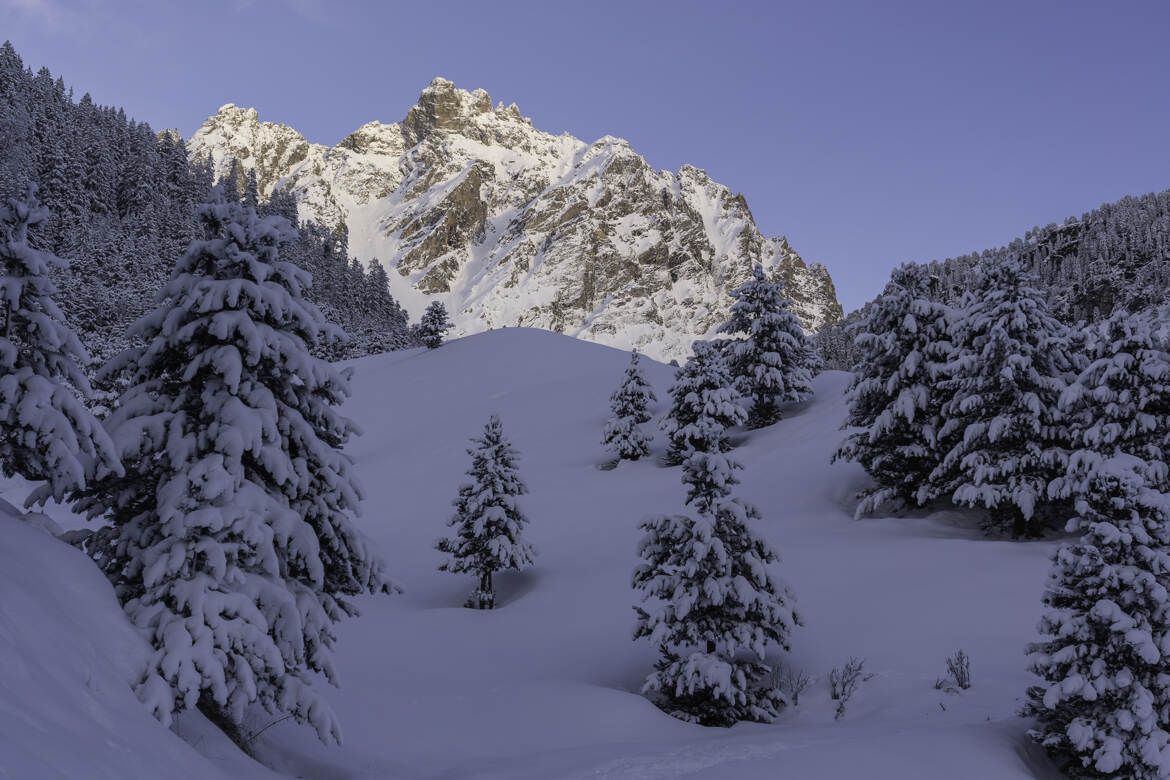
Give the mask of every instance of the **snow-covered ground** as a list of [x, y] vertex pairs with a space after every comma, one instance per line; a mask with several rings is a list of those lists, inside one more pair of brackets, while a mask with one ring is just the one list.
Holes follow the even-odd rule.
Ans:
[[[185, 718], [181, 732], [191, 745], [160, 726], [139, 703], [128, 684], [144, 668], [150, 649], [126, 618], [104, 576], [83, 553], [53, 538], [47, 531], [21, 517], [14, 506], [0, 498], [0, 660], [0, 777], [14, 780], [92, 778], [115, 780], [209, 780], [221, 778], [270, 778], [274, 775], [250, 760], [198, 715]], [[0, 482], [0, 490], [22, 493], [26, 486], [16, 481]]]
[[[1015, 715], [1028, 683], [1024, 645], [1033, 640], [1052, 543], [993, 542], [982, 539], [968, 513], [853, 521], [852, 497], [865, 478], [858, 466], [828, 462], [842, 434], [844, 373], [828, 372], [816, 379], [817, 397], [771, 428], [739, 435], [735, 457], [745, 465], [737, 494], [761, 507], [761, 531], [783, 555], [781, 573], [794, 591], [806, 625], [795, 632], [788, 663], [811, 674], [812, 684], [776, 724], [709, 729], [670, 719], [637, 692], [655, 657], [648, 643], [631, 641], [634, 595], [629, 585], [639, 521], [646, 514], [682, 510], [680, 471], [649, 460], [605, 470], [600, 438], [609, 398], [628, 361], [627, 353], [539, 330], [503, 329], [464, 338], [433, 351], [413, 350], [355, 361], [355, 395], [346, 410], [366, 431], [352, 446], [367, 493], [363, 526], [380, 546], [405, 594], [364, 599], [362, 616], [342, 624], [336, 660], [342, 688], [325, 690], [343, 723], [344, 746], [328, 748], [291, 720], [271, 727], [255, 742], [261, 759], [282, 774], [316, 778], [601, 778], [1019, 778], [1059, 776], [1025, 734], [1026, 722]], [[122, 685], [142, 652], [95, 567], [41, 531], [6, 519], [0, 566], [0, 777], [66, 777], [82, 758], [95, 769], [85, 776], [241, 776], [247, 761], [190, 717], [179, 728], [202, 756], [155, 724]], [[533, 571], [499, 578], [499, 608], [486, 613], [461, 608], [473, 581], [435, 570], [444, 556], [433, 549], [469, 461], [464, 448], [494, 412], [521, 454], [519, 466], [531, 492], [522, 501], [539, 554]], [[874, 674], [837, 722], [825, 676], [854, 655]], [[934, 689], [948, 656], [961, 647], [972, 659], [973, 688], [957, 695]], [[674, 369], [644, 359], [643, 370], [662, 400]], [[10, 481], [0, 493], [15, 504], [24, 488]], [[63, 526], [78, 523], [60, 510], [51, 512]], [[32, 622], [21, 617], [38, 608], [52, 611]], [[268, 721], [257, 711], [254, 729]]]

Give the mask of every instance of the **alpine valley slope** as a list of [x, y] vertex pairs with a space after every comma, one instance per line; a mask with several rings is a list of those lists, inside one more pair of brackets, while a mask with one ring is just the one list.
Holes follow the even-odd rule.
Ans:
[[[281, 776], [346, 780], [400, 778], [594, 779], [821, 778], [848, 780], [1054, 780], [1059, 777], [1016, 713], [1032, 676], [1022, 649], [1033, 640], [1054, 540], [1026, 543], [986, 540], [966, 509], [853, 521], [854, 495], [868, 480], [856, 463], [830, 463], [846, 410], [842, 392], [850, 375], [829, 370], [815, 379], [816, 398], [785, 410], [786, 419], [765, 429], [734, 432], [742, 482], [734, 492], [762, 510], [754, 528], [784, 556], [776, 571], [793, 588], [805, 625], [793, 633], [791, 651], [769, 657], [806, 672], [813, 682], [774, 724], [743, 723], [729, 729], [705, 728], [670, 718], [638, 692], [656, 657], [649, 641], [631, 641], [636, 597], [630, 586], [641, 520], [649, 514], [684, 510], [680, 469], [660, 466], [666, 443], [656, 429], [651, 458], [605, 470], [600, 438], [609, 396], [629, 361], [628, 354], [545, 331], [511, 328], [453, 341], [436, 350], [410, 349], [353, 360], [353, 395], [343, 409], [366, 431], [349, 446], [367, 493], [360, 525], [385, 557], [402, 595], [360, 598], [361, 616], [339, 623], [335, 662], [341, 688], [318, 685], [341, 719], [345, 743], [329, 748], [291, 719], [275, 723], [252, 743], [259, 758]], [[0, 777], [265, 777], [197, 718], [183, 718], [179, 734], [204, 755], [201, 760], [137, 704], [128, 686], [147, 654], [99, 572], [84, 556], [38, 530], [7, 521], [0, 503], [0, 706]], [[497, 610], [461, 608], [475, 580], [436, 570], [445, 557], [434, 548], [470, 460], [463, 449], [494, 412], [518, 451], [528, 538], [538, 549], [535, 568], [500, 575]], [[825, 677], [855, 654], [873, 674], [837, 721]], [[945, 658], [959, 647], [971, 655], [973, 686], [960, 694], [935, 689]], [[655, 418], [665, 413], [672, 368], [644, 359], [643, 372], [656, 391]], [[0, 501], [22, 502], [28, 483], [0, 480]], [[62, 529], [86, 527], [66, 506], [45, 510]], [[258, 732], [275, 718], [255, 707], [244, 726]]]
[[289, 126], [260, 121], [256, 111], [226, 104], [187, 141], [190, 158], [212, 161], [218, 179], [232, 170], [255, 171], [261, 197], [289, 187], [298, 199], [301, 217], [331, 227], [347, 227], [350, 252], [365, 262], [376, 257], [390, 272], [392, 292], [416, 318], [431, 298], [444, 300], [460, 335], [509, 326], [538, 327], [626, 349], [635, 347], [657, 359], [684, 358], [693, 339], [705, 336], [726, 319], [730, 291], [747, 279], [756, 262], [784, 281], [795, 310], [811, 333], [842, 315], [829, 272], [820, 264], [806, 264], [783, 237], [763, 237], [744, 199], [688, 164], [675, 173], [654, 170], [624, 140], [607, 135], [590, 145], [567, 134], [556, 136], [539, 131], [513, 106], [493, 105], [485, 91], [466, 92], [437, 77], [400, 123], [369, 122], [333, 147], [311, 143]]

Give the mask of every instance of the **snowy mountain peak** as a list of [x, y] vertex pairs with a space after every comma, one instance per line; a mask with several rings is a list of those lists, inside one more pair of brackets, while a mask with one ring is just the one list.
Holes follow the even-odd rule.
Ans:
[[782, 279], [805, 326], [812, 331], [842, 315], [830, 276], [822, 265], [807, 265], [782, 237], [768, 239], [759, 232], [744, 197], [711, 180], [703, 170], [686, 164], [676, 173], [655, 170], [624, 140], [609, 134], [589, 144], [567, 134], [542, 133], [514, 104], [495, 103], [485, 90], [465, 91], [447, 79], [435, 78], [399, 123], [367, 122], [333, 147], [313, 144], [287, 125], [262, 122], [255, 111], [226, 104], [187, 141], [193, 160], [212, 159], [217, 176], [226, 176], [233, 164], [255, 172], [262, 197], [288, 187], [298, 198], [301, 216], [329, 226], [347, 225], [351, 252], [364, 262], [376, 256], [390, 271], [392, 292], [415, 317], [437, 295], [444, 300], [460, 335], [508, 325], [540, 327], [623, 348], [637, 347], [653, 358], [685, 357], [693, 339], [707, 336], [726, 318], [731, 289], [746, 280], [757, 262]]
[[458, 132], [464, 129], [473, 117], [492, 112], [492, 104], [488, 93], [481, 89], [469, 92], [457, 88], [454, 83], [442, 78], [436, 78], [421, 93], [417, 104], [411, 108], [402, 124], [414, 143], [420, 142], [435, 130], [447, 130]]

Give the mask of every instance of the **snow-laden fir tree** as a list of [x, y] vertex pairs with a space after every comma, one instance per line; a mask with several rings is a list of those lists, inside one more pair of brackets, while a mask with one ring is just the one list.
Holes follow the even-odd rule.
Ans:
[[736, 388], [718, 344], [697, 340], [692, 347], [693, 354], [686, 364], [676, 372], [675, 381], [668, 391], [671, 398], [671, 407], [660, 425], [669, 442], [666, 459], [672, 466], [681, 463], [694, 451], [716, 452], [730, 450], [726, 429], [744, 423], [746, 415], [740, 404], [742, 397]]
[[833, 457], [860, 462], [876, 484], [862, 492], [856, 512], [859, 517], [889, 503], [917, 506], [919, 491], [940, 460], [937, 444], [941, 399], [934, 386], [951, 352], [947, 334], [949, 309], [931, 299], [931, 280], [921, 266], [907, 264], [895, 270], [883, 293], [866, 310], [864, 319], [856, 325], [855, 348], [860, 352], [847, 393], [849, 412], [842, 428], [853, 428]]
[[518, 473], [515, 450], [503, 433], [499, 416], [492, 415], [481, 436], [472, 439], [477, 446], [467, 451], [472, 458], [472, 467], [466, 472], [471, 481], [460, 486], [454, 505], [457, 510], [447, 523], [454, 529], [454, 536], [439, 539], [435, 548], [451, 556], [438, 569], [455, 573], [469, 573], [478, 577], [478, 584], [467, 603], [468, 608], [493, 609], [495, 604], [493, 573], [504, 570], [521, 570], [532, 565], [537, 550], [522, 536], [528, 520], [519, 505], [518, 497], [528, 492]]
[[639, 366], [639, 354], [634, 351], [621, 384], [610, 397], [611, 416], [604, 429], [602, 440], [608, 451], [616, 452], [620, 459], [636, 460], [647, 455], [652, 435], [641, 427], [652, 418], [646, 407], [657, 400], [652, 388], [645, 380]]
[[416, 333], [420, 341], [429, 349], [435, 349], [442, 345], [445, 332], [451, 329], [453, 325], [449, 320], [447, 311], [443, 303], [439, 301], [433, 301], [428, 305], [416, 327]]
[[1041, 684], [1029, 688], [1025, 713], [1037, 719], [1031, 735], [1045, 747], [1061, 769], [1072, 778], [1120, 778], [1149, 779], [1170, 777], [1170, 618], [1170, 496], [1149, 489], [1138, 474], [1119, 457], [1092, 474], [1085, 492], [1078, 500], [1067, 530], [1082, 532], [1079, 542], [1063, 545], [1056, 553], [1044, 598], [1048, 609], [1038, 627], [1046, 639], [1029, 647], [1032, 671], [1042, 678]]
[[730, 496], [738, 465], [718, 450], [693, 452], [685, 463], [683, 480], [688, 489], [687, 502], [697, 513], [647, 517], [639, 527], [645, 532], [637, 547], [641, 562], [633, 573], [633, 584], [644, 604], [634, 607], [637, 614], [634, 639], [645, 637], [658, 646], [659, 660], [642, 688], [661, 708], [680, 719], [712, 726], [729, 726], [743, 719], [770, 723], [788, 702], [785, 694], [776, 687], [764, 659], [769, 647], [788, 648], [791, 632], [801, 622], [791, 592], [773, 570], [780, 558], [772, 547], [749, 527], [761, 517], [756, 506]]
[[88, 479], [122, 473], [121, 463], [107, 434], [79, 399], [77, 393], [89, 394], [90, 386], [80, 366], [89, 360], [76, 335], [67, 325], [53, 297], [57, 291], [49, 276], [52, 269], [65, 266], [65, 260], [29, 246], [29, 228], [43, 223], [48, 213], [38, 204], [36, 185], [29, 185], [23, 198], [15, 197], [0, 209], [0, 474], [45, 482], [28, 501], [62, 500], [66, 493], [84, 487]]
[[1067, 328], [1049, 315], [1042, 293], [1033, 286], [1030, 274], [1015, 261], [1005, 260], [987, 264], [977, 276], [975, 288], [951, 324], [952, 357], [937, 388], [944, 399], [938, 436], [943, 457], [919, 495], [920, 502], [938, 495], [950, 495], [956, 503], [990, 509], [988, 531], [1018, 536], [1037, 533], [1046, 518], [1044, 503], [1051, 480], [1063, 474], [1071, 438], [1057, 406], [1066, 384], [1065, 376], [1076, 364], [1069, 347]]
[[1155, 323], [1150, 316], [1119, 312], [1094, 327], [1089, 346], [1090, 362], [1060, 396], [1060, 406], [1073, 425], [1076, 447], [1106, 455], [1129, 454], [1147, 461], [1151, 467], [1150, 474], [1159, 473], [1161, 486], [1166, 487], [1167, 461], [1170, 457], [1170, 357], [1154, 337]]
[[773, 424], [781, 418], [780, 405], [785, 402], [805, 400], [814, 394], [811, 383], [815, 354], [798, 318], [790, 309], [792, 301], [784, 297], [782, 281], [768, 282], [760, 264], [753, 267], [753, 278], [730, 293], [735, 300], [731, 307], [729, 319], [717, 331], [743, 337], [727, 344], [729, 365], [738, 388], [743, 395], [751, 400], [748, 418], [749, 427], [756, 428]]
[[158, 308], [134, 325], [131, 334], [143, 346], [127, 351], [107, 370], [129, 374], [129, 386], [105, 423], [127, 467], [127, 475], [96, 482], [79, 496], [79, 509], [110, 524], [96, 533], [89, 548], [114, 585], [128, 615], [155, 647], [151, 670], [139, 687], [139, 696], [165, 724], [174, 712], [198, 706], [222, 724], [239, 724], [252, 702], [311, 724], [323, 741], [339, 741], [341, 732], [332, 711], [310, 684], [315, 672], [335, 682], [331, 653], [335, 639], [332, 622], [353, 610], [345, 596], [390, 589], [380, 562], [351, 522], [362, 495], [349, 460], [339, 449], [355, 428], [333, 408], [347, 393], [348, 376], [308, 351], [320, 341], [337, 335], [301, 294], [311, 280], [306, 272], [279, 258], [279, 246], [293, 236], [288, 222], [279, 217], [258, 218], [252, 208], [226, 202], [220, 189], [199, 211], [205, 238], [193, 241], [158, 297]]

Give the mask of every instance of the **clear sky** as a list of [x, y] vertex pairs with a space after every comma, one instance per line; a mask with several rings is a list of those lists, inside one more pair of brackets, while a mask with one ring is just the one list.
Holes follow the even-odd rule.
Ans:
[[367, 120], [399, 121], [434, 75], [516, 105], [541, 129], [592, 140], [607, 133], [624, 137], [655, 167], [673, 169], [690, 162], [745, 196], [763, 232], [784, 235], [805, 258], [828, 266], [847, 311], [878, 293], [893, 266], [907, 260], [927, 261], [1003, 244], [1033, 226], [1063, 219], [1126, 195], [1170, 188], [1170, 9], [1168, 0], [1095, 2], [758, 2], [663, 0], [349, 2], [345, 0], [0, 0], [0, 32], [34, 69], [46, 65], [76, 89], [158, 128], [177, 127], [187, 136], [224, 102], [255, 107], [262, 119], [289, 123], [312, 141], [333, 144]]

